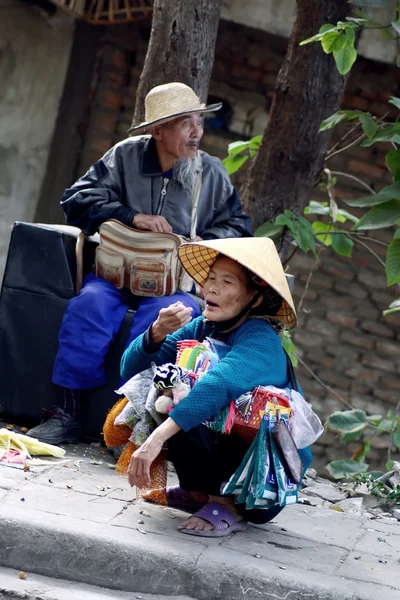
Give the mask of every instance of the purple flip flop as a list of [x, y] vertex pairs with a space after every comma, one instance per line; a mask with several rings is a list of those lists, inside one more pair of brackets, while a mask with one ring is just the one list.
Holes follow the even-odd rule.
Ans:
[[[184, 529], [180, 529], [181, 532], [190, 535], [205, 537], [223, 537], [238, 531], [244, 531], [247, 527], [247, 520], [237, 521], [231, 512], [222, 505], [216, 502], [210, 502], [205, 505], [197, 512], [192, 515], [201, 518], [209, 522], [214, 526], [213, 530], [208, 531]], [[225, 524], [229, 525], [226, 528]]]
[[185, 511], [192, 512], [196, 511], [200, 509], [204, 506], [204, 503], [195, 500], [187, 490], [185, 490], [178, 485], [172, 486], [166, 488], [167, 501], [167, 505], [172, 508], [177, 508]]

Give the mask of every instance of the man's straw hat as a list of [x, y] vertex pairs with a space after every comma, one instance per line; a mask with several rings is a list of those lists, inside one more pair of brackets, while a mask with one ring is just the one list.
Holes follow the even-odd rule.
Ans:
[[147, 95], [145, 99], [145, 121], [136, 127], [132, 125], [128, 132], [138, 134], [144, 133], [149, 127], [167, 122], [183, 115], [218, 111], [221, 107], [223, 103], [218, 103], [206, 106], [189, 86], [178, 82], [174, 82], [154, 87]]
[[283, 301], [279, 311], [272, 317], [281, 320], [288, 329], [292, 328], [296, 325], [297, 319], [293, 299], [291, 295], [284, 270], [274, 243], [270, 238], [229, 238], [183, 244], [179, 249], [179, 258], [186, 272], [199, 284], [203, 287], [211, 268], [219, 254], [223, 255], [234, 260], [254, 274], [271, 287], [280, 295]]

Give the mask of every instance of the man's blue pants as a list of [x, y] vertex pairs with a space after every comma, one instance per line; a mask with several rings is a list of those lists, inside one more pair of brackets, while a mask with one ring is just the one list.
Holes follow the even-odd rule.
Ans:
[[[104, 358], [114, 337], [119, 330], [129, 306], [126, 290], [119, 290], [105, 280], [98, 278], [93, 274], [89, 274], [85, 279], [83, 287], [79, 294], [68, 302], [59, 333], [59, 347], [56, 357], [53, 371], [52, 382], [59, 386], [80, 390], [90, 389], [105, 384]], [[127, 345], [147, 329], [157, 317], [160, 310], [180, 300], [184, 305], [193, 308], [192, 317], [200, 316], [199, 306], [191, 295], [179, 293], [173, 295], [156, 298], [142, 298], [135, 313]]]

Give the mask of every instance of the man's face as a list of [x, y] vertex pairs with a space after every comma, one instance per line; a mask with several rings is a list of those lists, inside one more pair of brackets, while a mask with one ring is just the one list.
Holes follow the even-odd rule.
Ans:
[[167, 123], [158, 128], [157, 135], [154, 135], [163, 152], [175, 160], [181, 158], [188, 159], [192, 159], [196, 157], [199, 144], [203, 134], [203, 119], [201, 115], [196, 114], [180, 117]]

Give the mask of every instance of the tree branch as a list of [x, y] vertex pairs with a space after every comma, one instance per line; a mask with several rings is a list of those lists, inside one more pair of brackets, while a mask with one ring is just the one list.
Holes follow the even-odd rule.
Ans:
[[367, 184], [363, 181], [357, 177], [353, 175], [339, 171], [331, 171], [331, 175], [346, 177], [353, 180], [357, 182], [368, 190], [371, 194], [376, 195], [376, 192]]

